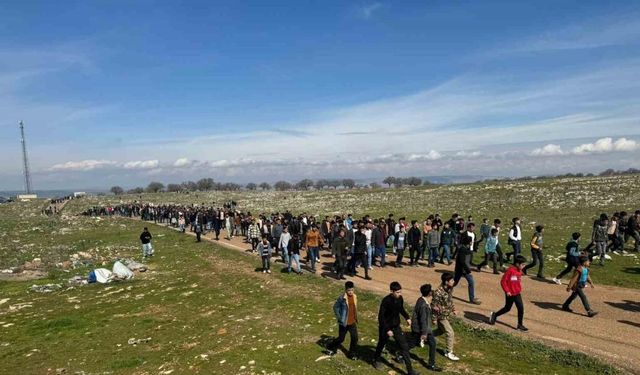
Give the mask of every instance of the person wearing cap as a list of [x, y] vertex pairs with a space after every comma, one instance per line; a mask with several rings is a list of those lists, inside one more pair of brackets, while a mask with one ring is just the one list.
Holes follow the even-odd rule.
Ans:
[[357, 317], [357, 296], [355, 292], [355, 287], [352, 281], [345, 282], [345, 292], [339, 296], [333, 306], [333, 310], [338, 324], [338, 337], [331, 342], [327, 347], [327, 351], [329, 355], [335, 355], [339, 346], [344, 342], [347, 332], [350, 336], [350, 345], [346, 356], [351, 359], [356, 359], [356, 350], [358, 342]]
[[404, 304], [402, 296], [402, 287], [396, 280], [390, 284], [390, 294], [383, 298], [380, 307], [378, 315], [379, 335], [373, 361], [373, 366], [378, 370], [382, 370], [381, 356], [384, 348], [390, 338], [394, 338], [400, 349], [400, 353], [405, 364], [409, 375], [415, 375], [411, 362], [408, 345], [400, 325], [400, 316], [404, 317], [410, 326], [412, 322], [410, 317], [404, 308]]

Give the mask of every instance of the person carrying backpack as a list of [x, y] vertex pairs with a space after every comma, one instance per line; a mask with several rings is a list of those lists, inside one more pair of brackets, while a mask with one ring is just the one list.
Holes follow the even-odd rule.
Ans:
[[593, 288], [595, 287], [590, 278], [589, 271], [590, 262], [587, 256], [582, 256], [580, 259], [580, 264], [576, 269], [572, 278], [567, 288], [567, 291], [571, 291], [572, 293], [562, 306], [562, 311], [572, 312], [569, 306], [576, 297], [580, 297], [584, 307], [589, 317], [593, 317], [598, 314], [591, 309], [587, 298], [583, 290], [588, 283]]
[[561, 281], [562, 277], [569, 273], [572, 269], [577, 268], [580, 264], [579, 260], [580, 254], [580, 250], [578, 241], [582, 235], [578, 232], [574, 232], [570, 241], [565, 245], [566, 253], [566, 260], [567, 265], [556, 277], [552, 279], [556, 284], [561, 285], [562, 283]]

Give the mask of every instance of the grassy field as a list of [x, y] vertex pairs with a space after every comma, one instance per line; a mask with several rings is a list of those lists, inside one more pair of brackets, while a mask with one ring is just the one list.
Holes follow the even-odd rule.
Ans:
[[[72, 216], [46, 218], [39, 216], [39, 203], [0, 205], [2, 237], [1, 261], [5, 264], [15, 264], [38, 257], [47, 262], [48, 278], [35, 281], [0, 281], [0, 374], [46, 374], [65, 368], [67, 373], [104, 374], [166, 374], [191, 373], [214, 374], [370, 374], [374, 371], [367, 362], [373, 354], [377, 331], [375, 320], [380, 296], [367, 293], [359, 293], [360, 311], [361, 360], [351, 361], [340, 355], [333, 359], [322, 359], [322, 342], [337, 332], [331, 306], [342, 288], [340, 284], [317, 277], [275, 273], [269, 276], [254, 271], [259, 261], [253, 257], [206, 243], [195, 243], [193, 238], [165, 228], [154, 227], [156, 256], [149, 261], [150, 270], [127, 282], [69, 288], [64, 283], [73, 275], [85, 275], [93, 265], [77, 263], [77, 268], [65, 271], [52, 265], [74, 259], [73, 254], [86, 254], [86, 263], [110, 267], [116, 257], [139, 257], [138, 239], [141, 223], [119, 218], [107, 220]], [[449, 373], [521, 374], [601, 374], [617, 372], [592, 358], [575, 352], [556, 350], [535, 342], [522, 340], [493, 330], [474, 329], [456, 321], [458, 354], [464, 359], [456, 364], [437, 358]], [[33, 284], [57, 283], [64, 287], [58, 291], [44, 294], [28, 291]], [[135, 345], [127, 344], [130, 338], [151, 340]], [[392, 363], [388, 369], [402, 373], [403, 369]], [[414, 353], [425, 359], [425, 348]], [[411, 195], [416, 192], [403, 190], [397, 194]], [[425, 372], [418, 363], [417, 370]]]
[[[392, 212], [396, 217], [405, 216], [409, 219], [423, 219], [430, 214], [438, 212], [446, 219], [455, 211], [466, 217], [471, 214], [476, 222], [480, 223], [482, 218], [501, 218], [506, 229], [512, 217], [522, 218], [523, 239], [528, 240], [533, 233], [533, 229], [537, 223], [545, 224], [546, 277], [554, 277], [565, 265], [559, 258], [564, 255], [564, 247], [573, 231], [583, 232], [583, 247], [588, 243], [594, 218], [602, 212], [611, 213], [618, 211], [632, 212], [640, 208], [640, 175], [625, 176], [540, 180], [524, 182], [503, 182], [395, 189], [365, 190], [332, 190], [297, 192], [204, 192], [187, 194], [171, 193], [97, 197], [71, 202], [66, 209], [69, 213], [79, 213], [91, 205], [136, 201], [159, 203], [203, 204], [222, 203], [231, 200], [238, 202], [241, 210], [256, 213], [290, 210], [295, 213], [305, 213], [322, 216], [334, 214], [351, 213], [356, 217], [369, 214], [375, 217], [385, 217]], [[625, 256], [612, 255], [614, 260], [601, 269], [597, 265], [592, 268], [594, 281], [599, 283], [640, 289], [640, 259], [636, 253]], [[523, 254], [530, 258], [529, 247], [523, 243]], [[501, 239], [503, 247], [507, 247], [505, 229]], [[627, 244], [627, 249], [633, 245], [631, 239]]]

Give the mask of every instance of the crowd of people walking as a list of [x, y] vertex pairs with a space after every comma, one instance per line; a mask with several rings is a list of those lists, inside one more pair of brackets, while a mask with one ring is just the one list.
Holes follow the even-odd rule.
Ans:
[[[441, 284], [436, 289], [427, 283], [420, 288], [421, 296], [416, 302], [412, 316], [404, 309], [400, 283], [391, 282], [389, 295], [382, 300], [378, 316], [379, 334], [373, 365], [380, 368], [380, 356], [387, 342], [392, 338], [400, 349], [396, 359], [405, 364], [409, 373], [413, 374], [409, 351], [416, 346], [429, 346], [428, 370], [441, 371], [435, 363], [435, 327], [446, 336], [445, 358], [454, 361], [460, 360], [454, 353], [454, 332], [449, 319], [457, 313], [452, 301], [452, 290], [464, 279], [467, 285], [469, 304], [482, 304], [476, 295], [473, 272], [481, 272], [487, 266], [493, 274], [502, 274], [499, 282], [505, 297], [505, 306], [491, 314], [488, 323], [493, 324], [515, 305], [517, 310], [518, 330], [525, 332], [521, 278], [537, 267], [536, 277], [544, 279], [544, 225], [536, 225], [529, 242], [531, 261], [527, 261], [522, 251], [524, 235], [519, 218], [512, 218], [508, 227], [506, 249], [500, 242], [500, 233], [503, 229], [501, 219], [482, 219], [478, 230], [472, 217], [455, 214], [445, 221], [439, 214], [428, 215], [424, 220], [407, 220], [404, 216], [396, 220], [393, 213], [384, 218], [374, 218], [367, 215], [357, 219], [350, 214], [319, 218], [303, 213], [296, 215], [290, 212], [266, 214], [255, 214], [239, 211], [236, 202], [228, 202], [220, 207], [200, 205], [157, 205], [137, 203], [91, 208], [85, 215], [121, 215], [169, 225], [183, 232], [194, 232], [199, 242], [201, 236], [210, 234], [217, 241], [224, 230], [227, 240], [240, 235], [260, 258], [260, 268], [263, 273], [271, 273], [272, 257], [279, 257], [285, 272], [302, 274], [302, 262], [310, 273], [315, 273], [323, 250], [335, 260], [328, 271], [342, 281], [348, 276], [359, 276], [371, 281], [375, 268], [434, 267], [435, 263], [455, 264], [454, 271], [441, 274]], [[579, 297], [589, 318], [595, 316], [584, 291], [587, 286], [594, 287], [588, 269], [595, 258], [603, 267], [607, 253], [625, 251], [624, 246], [632, 238], [635, 252], [640, 250], [640, 209], [631, 214], [620, 212], [609, 216], [603, 213], [594, 221], [588, 246], [581, 248], [581, 233], [573, 232], [566, 246], [566, 268], [551, 280], [562, 285], [562, 277], [572, 273], [566, 289], [570, 294], [562, 306], [562, 310], [571, 311], [570, 304]], [[351, 338], [348, 357], [355, 358], [358, 339], [357, 326], [357, 301], [353, 281], [346, 281], [344, 292], [333, 305], [340, 335], [326, 347], [329, 353], [333, 355], [349, 333]], [[144, 233], [140, 237], [148, 257], [151, 236]], [[405, 319], [412, 330], [405, 335], [400, 328], [401, 316]]]

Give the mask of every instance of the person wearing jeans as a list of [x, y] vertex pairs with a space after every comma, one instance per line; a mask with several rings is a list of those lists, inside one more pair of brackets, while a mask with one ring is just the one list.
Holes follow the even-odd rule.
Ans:
[[272, 248], [266, 236], [263, 236], [262, 239], [257, 248], [259, 254], [260, 254], [262, 261], [262, 273], [271, 273], [270, 266], [270, 260], [272, 252]]
[[580, 257], [580, 264], [575, 271], [573, 276], [567, 288], [567, 291], [572, 291], [572, 293], [562, 306], [562, 310], [572, 312], [569, 306], [576, 297], [580, 297], [582, 303], [589, 317], [597, 316], [597, 312], [593, 311], [590, 306], [587, 298], [583, 290], [588, 283], [594, 289], [594, 285], [591, 280], [589, 274], [589, 270], [590, 262], [588, 257]]
[[512, 219], [513, 225], [508, 234], [509, 242], [513, 249], [513, 251], [505, 254], [508, 262], [511, 255], [514, 255], [514, 260], [516, 256], [521, 254], [521, 248], [522, 232], [520, 226], [520, 219], [516, 217]]
[[458, 284], [459, 280], [464, 277], [468, 284], [468, 291], [470, 303], [478, 305], [482, 303], [479, 300], [475, 298], [474, 279], [471, 273], [471, 259], [472, 253], [470, 249], [470, 244], [473, 240], [465, 231], [460, 237], [460, 246], [457, 251], [455, 268], [454, 287]]
[[315, 272], [316, 270], [315, 266], [319, 255], [319, 247], [322, 246], [323, 241], [320, 233], [317, 229], [316, 223], [312, 223], [311, 230], [307, 231], [305, 238], [305, 246], [308, 251], [307, 255], [308, 255], [311, 265], [312, 272]]
[[289, 274], [291, 270], [292, 261], [295, 261], [297, 268], [296, 273], [302, 274], [300, 263], [300, 243], [298, 234], [294, 232], [293, 236], [289, 242], [286, 249], [283, 249], [283, 252], [287, 252], [288, 254], [287, 270]]
[[348, 332], [350, 335], [350, 344], [347, 357], [351, 359], [355, 359], [358, 340], [357, 319], [357, 295], [355, 294], [354, 283], [348, 280], [345, 284], [345, 293], [340, 295], [334, 304], [333, 309], [338, 325], [338, 337], [331, 342], [327, 347], [328, 355], [335, 355], [338, 348], [344, 341]]
[[276, 246], [277, 248], [281, 249], [282, 255], [281, 253], [283, 264], [290, 264], [289, 260], [288, 245], [291, 240], [291, 235], [288, 230], [286, 226], [281, 229], [281, 233], [278, 238], [278, 242]]
[[544, 272], [544, 265], [543, 242], [543, 236], [544, 226], [539, 225], [535, 227], [535, 232], [530, 243], [531, 247], [532, 261], [523, 269], [523, 273], [527, 276], [527, 271], [532, 268], [539, 264], [537, 275], [538, 278], [543, 279], [544, 277], [543, 270]]
[[522, 269], [525, 267], [526, 259], [520, 255], [514, 259], [514, 264], [506, 271], [501, 280], [501, 286], [505, 294], [505, 306], [497, 312], [492, 312], [490, 318], [490, 324], [494, 325], [498, 317], [509, 312], [514, 304], [516, 305], [518, 322], [517, 329], [521, 331], [529, 331], [523, 324], [524, 310], [521, 294], [522, 289], [521, 284]]

